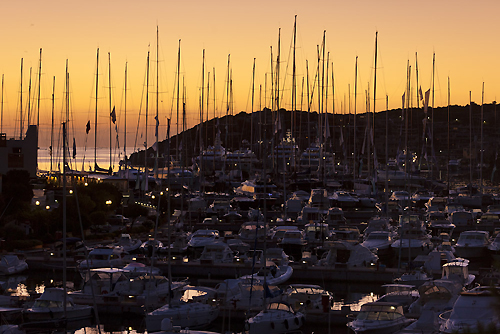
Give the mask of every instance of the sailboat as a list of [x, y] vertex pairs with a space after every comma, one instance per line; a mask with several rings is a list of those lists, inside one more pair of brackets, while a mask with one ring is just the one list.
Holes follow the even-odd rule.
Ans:
[[22, 324], [22, 329], [33, 328], [40, 328], [45, 327], [54, 328], [65, 327], [69, 321], [74, 321], [93, 318], [94, 311], [92, 306], [74, 304], [73, 299], [68, 296], [66, 288], [66, 193], [66, 123], [63, 123], [63, 203], [63, 252], [64, 256], [63, 271], [63, 288], [47, 288], [38, 299], [36, 299], [32, 307], [27, 308], [22, 311], [23, 317], [26, 322]]

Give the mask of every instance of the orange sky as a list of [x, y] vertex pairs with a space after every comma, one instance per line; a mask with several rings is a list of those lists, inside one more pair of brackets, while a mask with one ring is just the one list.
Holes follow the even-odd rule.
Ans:
[[[407, 61], [412, 67], [412, 87], [416, 88], [415, 55], [418, 51], [419, 84], [424, 92], [431, 87], [432, 53], [436, 52], [435, 106], [447, 105], [447, 81], [450, 76], [452, 104], [467, 105], [471, 90], [473, 100], [481, 103], [481, 84], [485, 82], [485, 102], [496, 100], [499, 72], [496, 14], [499, 6], [496, 1], [380, 1], [255, 1], [242, 3], [238, 1], [90, 1], [82, 2], [66, 1], [4, 1], [0, 6], [1, 20], [0, 74], [5, 76], [2, 130], [10, 137], [19, 135], [20, 95], [20, 64], [23, 57], [23, 108], [26, 115], [30, 66], [32, 71], [32, 100], [37, 106], [39, 48], [43, 48], [40, 111], [40, 146], [47, 146], [50, 138], [52, 79], [56, 77], [55, 102], [56, 134], [59, 128], [64, 100], [65, 62], [69, 62], [72, 129], [76, 132], [77, 146], [85, 146], [85, 123], [89, 120], [94, 123], [96, 50], [100, 48], [99, 81], [99, 129], [98, 146], [108, 146], [109, 140], [108, 51], [111, 56], [112, 104], [116, 106], [120, 141], [123, 148], [124, 96], [124, 68], [128, 61], [127, 122], [127, 147], [141, 146], [145, 137], [144, 117], [137, 132], [145, 79], [148, 45], [151, 52], [151, 69], [148, 144], [153, 142], [156, 107], [156, 27], [159, 26], [159, 101], [160, 139], [165, 139], [166, 118], [171, 117], [173, 132], [176, 126], [175, 77], [177, 62], [178, 42], [181, 38], [181, 75], [186, 86], [187, 128], [198, 122], [200, 89], [202, 82], [202, 53], [205, 48], [205, 85], [210, 71], [210, 95], [213, 96], [213, 68], [216, 72], [215, 105], [217, 115], [225, 115], [227, 60], [230, 53], [234, 96], [234, 112], [251, 111], [252, 65], [255, 57], [256, 67], [254, 111], [259, 109], [259, 86], [264, 92], [266, 75], [270, 90], [270, 46], [276, 60], [279, 28], [281, 28], [281, 67], [282, 107], [291, 108], [293, 15], [297, 15], [297, 45], [296, 54], [298, 107], [300, 107], [301, 84], [306, 75], [305, 64], [308, 60], [311, 86], [315, 74], [317, 62], [316, 50], [326, 29], [326, 49], [334, 66], [336, 113], [347, 112], [348, 86], [351, 86], [351, 110], [353, 110], [354, 64], [358, 55], [358, 112], [365, 112], [365, 92], [369, 86], [373, 109], [373, 80], [375, 32], [378, 31], [378, 55], [376, 111], [385, 110], [385, 96], [389, 96], [390, 108], [399, 108], [405, 87]], [[93, 147], [95, 139], [91, 130], [86, 146]], [[209, 102], [210, 119], [213, 115], [214, 102], [212, 97]], [[332, 112], [332, 95], [330, 86], [328, 112]], [[261, 106], [270, 106], [269, 102], [262, 101]]]

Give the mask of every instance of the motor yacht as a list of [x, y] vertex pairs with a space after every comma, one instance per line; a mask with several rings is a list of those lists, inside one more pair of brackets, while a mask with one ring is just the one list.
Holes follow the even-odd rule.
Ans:
[[164, 319], [170, 319], [173, 326], [177, 326], [181, 328], [195, 329], [204, 328], [211, 324], [217, 317], [219, 313], [219, 308], [215, 300], [216, 290], [208, 287], [197, 287], [187, 286], [183, 288], [184, 293], [180, 299], [174, 299], [162, 306], [146, 314], [145, 320], [146, 324], [146, 328], [148, 332], [155, 332], [161, 330], [161, 324]]
[[363, 333], [364, 334], [374, 334], [381, 333], [388, 334], [393, 333], [411, 324], [415, 320], [406, 318], [403, 312], [403, 307], [397, 303], [385, 302], [370, 302], [372, 303], [367, 303], [361, 306], [361, 309], [354, 321], [349, 322], [347, 326], [357, 334]]
[[81, 271], [85, 270], [89, 268], [122, 268], [125, 264], [124, 256], [127, 254], [122, 246], [99, 246], [90, 251], [88, 255], [88, 259], [83, 260], [79, 263], [77, 267]]
[[455, 246], [456, 256], [461, 257], [468, 259], [480, 258], [486, 255], [489, 243], [489, 233], [486, 231], [466, 231], [461, 233], [459, 238]]
[[260, 334], [264, 333], [268, 334], [281, 333], [297, 330], [305, 323], [305, 315], [300, 312], [295, 312], [291, 306], [283, 302], [274, 302], [267, 305], [267, 308], [256, 315], [246, 320], [245, 327], [249, 334]]
[[440, 320], [442, 324], [440, 328], [441, 333], [447, 334], [452, 333], [466, 333], [476, 332], [480, 326], [484, 328], [492, 327], [492, 332], [496, 332], [500, 331], [500, 320], [496, 308], [498, 301], [497, 293], [492, 293], [491, 287], [480, 286], [471, 290], [461, 293], [453, 306], [453, 310], [444, 312], [440, 316]]
[[[28, 322], [38, 322], [59, 320], [72, 321], [76, 320], [89, 319], [94, 316], [94, 311], [92, 306], [75, 304], [72, 298], [68, 295], [64, 296], [65, 290], [61, 288], [51, 288], [46, 288], [39, 298], [37, 298], [32, 306], [22, 310], [24, 320]], [[66, 302], [66, 306], [64, 306], [64, 299]]]
[[432, 250], [433, 246], [430, 235], [426, 231], [425, 227], [418, 215], [413, 215], [405, 214], [407, 215], [400, 215], [398, 231], [399, 239], [395, 241], [391, 246], [395, 252], [396, 256], [402, 260], [410, 261], [419, 255], [427, 254]]

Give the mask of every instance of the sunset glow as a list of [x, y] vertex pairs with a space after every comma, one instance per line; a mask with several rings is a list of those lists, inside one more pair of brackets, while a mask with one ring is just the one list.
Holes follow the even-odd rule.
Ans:
[[[470, 90], [474, 101], [481, 103], [481, 85], [485, 82], [485, 103], [495, 101], [499, 75], [496, 14], [499, 6], [496, 1], [422, 1], [415, 3], [400, 1], [255, 1], [242, 3], [238, 1], [193, 1], [180, 2], [164, 1], [84, 1], [9, 1], [2, 4], [2, 46], [0, 54], [0, 74], [4, 75], [4, 94], [2, 132], [6, 132], [8, 137], [19, 136], [21, 93], [21, 57], [23, 61], [22, 96], [23, 116], [30, 104], [32, 112], [30, 123], [35, 124], [38, 107], [38, 75], [40, 48], [42, 49], [40, 97], [40, 147], [49, 145], [50, 138], [53, 78], [55, 77], [55, 127], [58, 132], [65, 110], [65, 68], [67, 59], [70, 85], [70, 125], [79, 146], [94, 147], [96, 56], [99, 47], [98, 128], [98, 146], [109, 146], [109, 75], [111, 71], [111, 105], [116, 107], [119, 138], [123, 147], [124, 120], [124, 83], [126, 62], [128, 78], [127, 103], [127, 146], [141, 148], [145, 139], [145, 88], [147, 55], [150, 50], [148, 146], [155, 140], [156, 91], [158, 86], [159, 139], [165, 139], [167, 118], [172, 118], [172, 134], [177, 128], [176, 76], [179, 39], [181, 47], [180, 87], [185, 85], [187, 129], [199, 123], [199, 103], [203, 80], [204, 96], [203, 109], [207, 112], [207, 83], [209, 87], [208, 112], [209, 118], [226, 115], [228, 62], [232, 78], [233, 100], [230, 109], [233, 114], [252, 111], [252, 68], [255, 57], [254, 111], [271, 106], [271, 46], [274, 67], [278, 53], [278, 34], [281, 27], [280, 80], [281, 108], [291, 109], [293, 34], [294, 18], [297, 14], [296, 67], [297, 109], [307, 109], [306, 89], [302, 82], [307, 82], [306, 59], [309, 67], [309, 82], [312, 91], [318, 63], [317, 49], [326, 33], [325, 57], [329, 53], [329, 72], [333, 63], [335, 90], [334, 101], [331, 78], [328, 84], [328, 112], [347, 113], [350, 93], [352, 111], [354, 100], [355, 59], [358, 55], [358, 112], [366, 112], [365, 102], [367, 89], [373, 105], [375, 34], [378, 30], [378, 51], [376, 111], [386, 110], [385, 101], [389, 97], [389, 108], [399, 108], [405, 87], [408, 61], [411, 67], [413, 105], [417, 107], [416, 61], [418, 60], [418, 84], [425, 92], [432, 86], [432, 57], [436, 55], [435, 80], [435, 106], [447, 105], [447, 79], [451, 84], [451, 104], [467, 105]], [[92, 129], [86, 138], [85, 125], [90, 120]], [[159, 51], [157, 56], [156, 31], [159, 27]], [[205, 49], [205, 72], [202, 77], [202, 59]], [[28, 101], [31, 68], [31, 102]], [[317, 110], [317, 103], [313, 99], [312, 110]], [[215, 91], [213, 80], [215, 68]], [[109, 69], [108, 52], [111, 60]]]

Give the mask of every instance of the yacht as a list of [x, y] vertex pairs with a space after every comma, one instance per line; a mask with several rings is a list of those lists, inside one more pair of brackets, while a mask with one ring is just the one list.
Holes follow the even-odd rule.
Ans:
[[245, 327], [249, 334], [260, 334], [264, 333], [268, 334], [281, 333], [297, 330], [304, 324], [305, 320], [304, 314], [300, 312], [295, 312], [291, 306], [283, 302], [273, 302], [268, 305], [266, 309], [260, 312], [256, 315], [246, 320]]
[[466, 231], [461, 233], [459, 238], [455, 246], [455, 252], [458, 257], [462, 257], [467, 259], [480, 258], [487, 254], [487, 248], [489, 244], [489, 233], [485, 231]]
[[329, 310], [334, 299], [332, 294], [318, 285], [304, 284], [291, 284], [286, 287], [281, 297], [285, 302], [292, 306], [295, 311], [300, 311], [305, 314], [307, 321], [311, 322], [315, 322], [319, 321], [324, 322], [328, 322]]
[[318, 261], [318, 266], [326, 266], [340, 268], [344, 268], [365, 267], [377, 262], [378, 260], [378, 256], [374, 254], [366, 247], [361, 244], [338, 240], [331, 242], [325, 243], [325, 247], [330, 249], [323, 255], [322, 259]]
[[407, 215], [400, 215], [398, 231], [399, 239], [397, 240], [391, 245], [397, 257], [410, 261], [419, 255], [426, 255], [432, 250], [433, 246], [430, 235], [426, 231], [425, 227], [418, 215], [413, 215], [405, 214]]
[[77, 304], [92, 305], [96, 304], [100, 312], [113, 314], [128, 313], [144, 314], [145, 307], [158, 307], [164, 304], [169, 295], [178, 296], [183, 287], [188, 283], [184, 281], [175, 281], [171, 282], [164, 276], [143, 275], [132, 279], [128, 277], [123, 269], [113, 268], [100, 268], [96, 269], [92, 269], [84, 275], [84, 283], [81, 290], [71, 292], [68, 294]]
[[199, 259], [201, 263], [210, 263], [214, 264], [221, 263], [233, 263], [234, 257], [234, 253], [230, 247], [226, 243], [219, 241], [214, 243], [205, 245], [203, 250]]
[[124, 251], [130, 254], [137, 251], [142, 244], [142, 241], [139, 239], [134, 239], [129, 235], [131, 234], [122, 234], [116, 245], [124, 248]]
[[394, 234], [389, 231], [374, 231], [369, 234], [361, 244], [376, 254], [380, 257], [389, 256], [392, 252], [391, 246], [394, 241], [393, 238]]
[[363, 333], [370, 334], [382, 333], [387, 334], [393, 333], [411, 324], [415, 320], [406, 318], [403, 312], [403, 307], [397, 303], [385, 302], [371, 302], [363, 305], [355, 320], [348, 323], [347, 326], [357, 334]]
[[492, 326], [493, 330], [497, 332], [500, 331], [500, 320], [496, 308], [498, 301], [497, 293], [492, 293], [491, 287], [480, 286], [471, 290], [461, 293], [453, 306], [453, 310], [442, 313], [440, 317], [442, 324], [440, 328], [441, 333], [447, 334], [450, 333], [469, 333], [476, 332], [480, 325], [483, 329]]
[[102, 246], [94, 248], [88, 255], [88, 260], [83, 260], [78, 264], [78, 268], [80, 271], [85, 270], [89, 268], [122, 268], [125, 264], [124, 257], [126, 253], [123, 247], [119, 246]]
[[[26, 308], [22, 311], [24, 320], [28, 322], [39, 322], [59, 320], [66, 320], [64, 321], [89, 319], [93, 317], [94, 311], [92, 306], [75, 304], [70, 296], [64, 296], [65, 290], [61, 288], [46, 288], [39, 298], [35, 300], [33, 306]], [[66, 306], [64, 306], [64, 300], [66, 300]]]
[[161, 324], [164, 319], [170, 319], [173, 326], [191, 329], [204, 328], [211, 324], [217, 317], [219, 313], [219, 308], [215, 301], [216, 290], [211, 288], [203, 287], [195, 287], [185, 286], [183, 296], [178, 300], [172, 300], [166, 304], [146, 314], [145, 320], [146, 324], [146, 328], [148, 332], [155, 332], [161, 330]]
[[28, 269], [28, 264], [24, 259], [20, 259], [17, 255], [13, 254], [8, 254], [1, 256], [0, 263], [0, 275], [12, 275], [22, 273]]
[[198, 229], [192, 234], [187, 246], [189, 251], [195, 252], [200, 251], [201, 252], [206, 245], [217, 243], [219, 239], [219, 231], [214, 229]]

